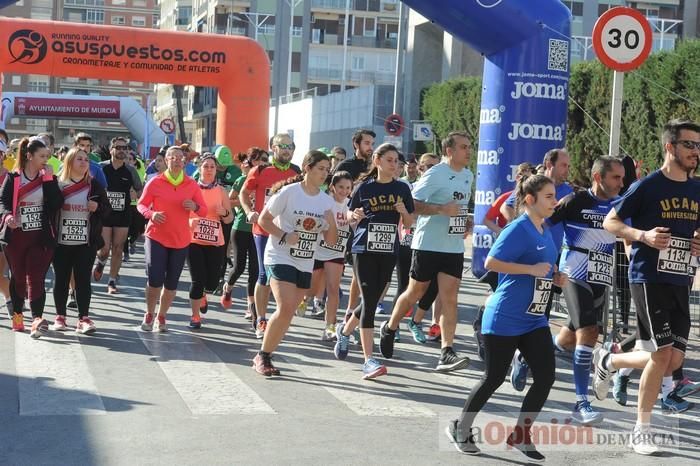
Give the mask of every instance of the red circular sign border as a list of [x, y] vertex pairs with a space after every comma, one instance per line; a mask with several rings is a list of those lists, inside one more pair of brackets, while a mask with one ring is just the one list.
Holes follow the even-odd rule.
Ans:
[[[620, 72], [630, 71], [639, 67], [648, 57], [651, 51], [653, 40], [652, 30], [647, 18], [640, 12], [632, 8], [619, 6], [608, 10], [599, 17], [594, 26], [593, 33], [593, 48], [599, 60], [607, 67]], [[646, 42], [641, 54], [634, 60], [627, 63], [620, 63], [615, 61], [606, 54], [602, 45], [602, 30], [609, 21], [616, 17], [626, 15], [631, 16], [641, 24], [646, 36], [645, 38]]]
[[[167, 134], [173, 134], [175, 130], [175, 124], [172, 118], [165, 118], [160, 122], [159, 126], [162, 131]], [[167, 122], [169, 122], [169, 125], [173, 128], [169, 131], [166, 131], [163, 127], [166, 123]]]
[[[397, 137], [401, 135], [404, 129], [405, 123], [402, 117], [398, 113], [393, 113], [386, 117], [384, 126], [387, 133], [392, 136], [397, 136]], [[388, 130], [389, 124], [394, 124], [390, 120], [394, 118], [399, 120], [399, 127], [397, 132], [393, 134]]]

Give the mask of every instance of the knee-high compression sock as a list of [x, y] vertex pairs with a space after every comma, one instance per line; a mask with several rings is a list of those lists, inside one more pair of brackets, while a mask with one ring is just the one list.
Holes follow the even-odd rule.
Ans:
[[590, 371], [592, 359], [592, 354], [593, 348], [585, 345], [576, 345], [573, 359], [574, 365], [573, 369], [576, 397], [577, 401], [586, 401], [588, 392]]

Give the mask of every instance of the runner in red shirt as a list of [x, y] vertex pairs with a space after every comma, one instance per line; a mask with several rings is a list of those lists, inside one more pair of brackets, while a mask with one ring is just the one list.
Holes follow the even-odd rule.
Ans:
[[270, 287], [263, 260], [264, 251], [268, 238], [268, 233], [257, 224], [258, 216], [269, 199], [272, 186], [279, 182], [295, 176], [300, 173], [299, 168], [291, 163], [295, 147], [291, 137], [285, 133], [274, 135], [272, 142], [272, 156], [270, 165], [260, 165], [250, 171], [239, 195], [241, 206], [245, 212], [248, 222], [252, 224], [253, 235], [258, 257], [259, 269], [258, 281], [255, 290], [255, 310], [258, 316], [256, 327], [256, 337], [262, 340], [267, 324], [266, 313], [270, 295]]

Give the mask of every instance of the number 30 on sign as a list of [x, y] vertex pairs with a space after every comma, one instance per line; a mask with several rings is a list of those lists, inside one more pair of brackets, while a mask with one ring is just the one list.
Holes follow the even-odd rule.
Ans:
[[639, 67], [647, 58], [651, 50], [652, 44], [652, 34], [651, 27], [647, 18], [637, 10], [626, 7], [617, 7], [606, 11], [597, 21], [593, 30], [593, 48], [599, 60], [609, 68], [621, 72], [630, 71]]

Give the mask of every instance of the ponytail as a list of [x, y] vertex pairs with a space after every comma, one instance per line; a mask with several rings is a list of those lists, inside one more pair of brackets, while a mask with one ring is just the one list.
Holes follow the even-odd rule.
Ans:
[[18, 152], [18, 157], [15, 163], [14, 171], [18, 173], [22, 170], [24, 170], [28, 161], [28, 154], [33, 154], [38, 150], [46, 148], [45, 144], [38, 138], [35, 137], [29, 138], [24, 137], [20, 142]]
[[[302, 165], [302, 169], [312, 168], [322, 160], [329, 161], [328, 156], [324, 153], [316, 150], [312, 150], [305, 155]], [[281, 182], [276, 183], [270, 190], [271, 194], [275, 194], [285, 186], [303, 181], [305, 176], [304, 174], [299, 174]]]

